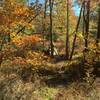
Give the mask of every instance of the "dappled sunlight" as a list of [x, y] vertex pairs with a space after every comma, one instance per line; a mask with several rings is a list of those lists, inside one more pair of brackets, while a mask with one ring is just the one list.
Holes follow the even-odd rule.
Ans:
[[[100, 98], [100, 8], [100, 4], [99, 0], [31, 0], [33, 1], [27, 0], [4, 0], [0, 2], [0, 100], [99, 100]], [[75, 8], [80, 7], [77, 9]]]

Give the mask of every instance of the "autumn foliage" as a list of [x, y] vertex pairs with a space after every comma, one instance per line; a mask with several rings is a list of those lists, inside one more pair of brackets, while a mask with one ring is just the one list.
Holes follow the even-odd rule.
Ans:
[[15, 39], [17, 38], [13, 39], [12, 43], [13, 42], [16, 46], [20, 46], [27, 45], [25, 46], [34, 44], [36, 43], [39, 42], [41, 43], [42, 41], [41, 36], [37, 35], [34, 35], [30, 36], [23, 36], [23, 38]]

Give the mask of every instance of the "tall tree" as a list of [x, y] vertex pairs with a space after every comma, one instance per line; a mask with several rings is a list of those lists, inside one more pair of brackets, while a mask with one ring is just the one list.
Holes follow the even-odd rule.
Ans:
[[66, 58], [68, 61], [69, 57], [69, 0], [67, 0], [67, 26], [66, 39]]
[[44, 6], [44, 10], [43, 23], [43, 47], [45, 45], [44, 42], [45, 42], [45, 38], [46, 28], [46, 24], [45, 20], [46, 22], [46, 17], [47, 5], [48, 0], [45, 0]]
[[98, 26], [97, 35], [97, 39], [96, 43], [98, 43], [100, 38], [100, 3], [99, 1], [99, 5], [98, 16]]
[[50, 44], [51, 56], [53, 57], [54, 48], [53, 41], [53, 34], [52, 27], [53, 29], [52, 22], [52, 17], [53, 5], [53, 0], [49, 0], [50, 12]]
[[75, 33], [72, 45], [72, 50], [70, 56], [70, 61], [72, 59], [75, 47], [76, 43], [77, 34], [79, 27], [79, 26], [81, 19], [82, 12], [84, 3], [84, 1], [81, 6], [80, 14], [78, 19], [76, 27], [74, 33]]
[[85, 25], [85, 48], [89, 47], [88, 46], [88, 42], [89, 30], [89, 22], [90, 10], [90, 0], [87, 0], [85, 3], [86, 8], [86, 12]]

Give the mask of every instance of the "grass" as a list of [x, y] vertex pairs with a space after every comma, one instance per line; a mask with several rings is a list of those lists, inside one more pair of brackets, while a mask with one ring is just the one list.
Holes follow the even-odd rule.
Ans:
[[40, 100], [53, 100], [53, 99], [57, 93], [58, 91], [58, 89], [50, 87], [44, 86], [46, 87], [43, 87], [40, 89], [33, 92], [33, 95], [37, 96]]

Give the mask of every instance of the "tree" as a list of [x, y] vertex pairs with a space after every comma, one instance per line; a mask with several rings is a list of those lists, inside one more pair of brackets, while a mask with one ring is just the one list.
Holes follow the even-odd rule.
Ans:
[[90, 0], [89, 0], [85, 2], [86, 6], [86, 16], [84, 22], [85, 20], [85, 48], [88, 48], [88, 42], [89, 30], [89, 22], [90, 10]]
[[0, 8], [0, 18], [3, 20], [0, 20], [0, 64], [2, 63], [4, 54], [5, 54], [3, 50], [4, 45], [8, 45], [13, 41], [17, 39], [17, 35], [20, 33], [21, 35], [26, 28], [31, 29], [32, 29], [32, 25], [31, 22], [37, 17], [40, 12], [41, 8], [41, 5], [37, 5], [35, 4], [30, 7], [26, 6], [28, 5], [24, 5], [21, 3], [15, 1], [17, 0], [6, 0], [4, 3], [3, 7], [2, 8], [1, 10]]
[[72, 48], [70, 56], [70, 61], [72, 59], [75, 47], [76, 43], [77, 33], [78, 31], [81, 18], [83, 6], [84, 5], [84, 1], [81, 6], [80, 13], [77, 23], [75, 30], [73, 33], [75, 34], [74, 37], [72, 44]]
[[43, 40], [44, 38], [43, 43], [43, 47], [45, 45], [44, 42], [45, 42], [45, 38], [46, 28], [46, 24], [45, 20], [46, 22], [46, 17], [47, 5], [48, 0], [45, 0], [44, 8], [44, 12], [43, 21]]
[[53, 32], [52, 34], [53, 30], [52, 32], [53, 25], [52, 27], [53, 23], [52, 25], [52, 17], [53, 5], [53, 0], [49, 0], [50, 12], [50, 45], [51, 55], [53, 58], [54, 47], [53, 42], [53, 38], [52, 40], [53, 36]]
[[100, 3], [99, 1], [99, 5], [98, 14], [98, 25], [97, 34], [97, 38], [96, 43], [98, 43], [100, 38]]
[[69, 0], [67, 0], [67, 26], [66, 39], [66, 58], [68, 61], [69, 57]]

